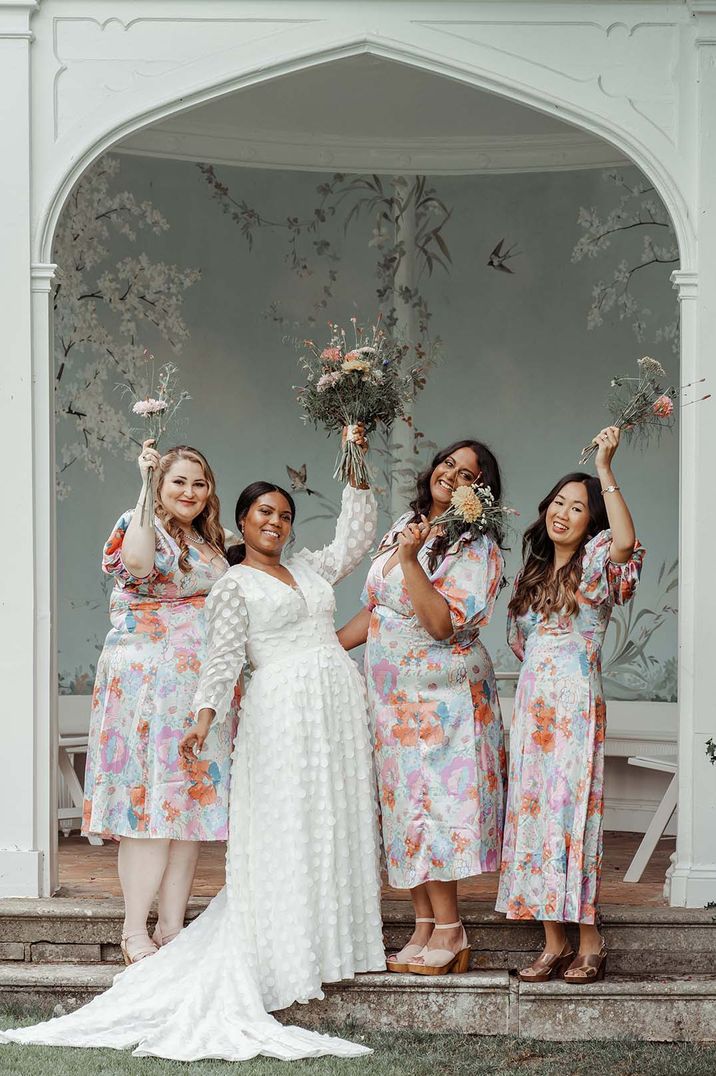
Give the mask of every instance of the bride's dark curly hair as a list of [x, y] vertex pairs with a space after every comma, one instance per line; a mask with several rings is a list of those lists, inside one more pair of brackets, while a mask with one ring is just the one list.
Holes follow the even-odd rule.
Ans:
[[[496, 502], [500, 501], [502, 493], [502, 483], [499, 465], [493, 453], [484, 443], [471, 439], [464, 439], [455, 442], [437, 452], [426, 469], [418, 475], [416, 483], [416, 494], [410, 504], [413, 514], [411, 522], [418, 522], [422, 515], [428, 516], [432, 503], [432, 495], [430, 491], [430, 483], [435, 468], [460, 449], [469, 448], [474, 452], [480, 469], [479, 484], [488, 487], [491, 491]], [[432, 544], [428, 560], [429, 569], [432, 573], [447, 553], [449, 542], [447, 535], [441, 535]], [[503, 546], [505, 537], [504, 528], [495, 523], [487, 532], [499, 546]]]

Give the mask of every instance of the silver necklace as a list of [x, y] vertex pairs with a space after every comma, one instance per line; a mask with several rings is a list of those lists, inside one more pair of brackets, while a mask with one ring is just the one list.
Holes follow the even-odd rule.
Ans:
[[206, 539], [193, 530], [189, 532], [185, 532], [188, 541], [192, 542], [193, 544], [202, 545], [206, 543]]

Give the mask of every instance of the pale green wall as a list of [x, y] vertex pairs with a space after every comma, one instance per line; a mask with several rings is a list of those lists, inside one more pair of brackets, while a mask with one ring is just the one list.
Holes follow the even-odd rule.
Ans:
[[[520, 528], [531, 521], [537, 501], [559, 475], [576, 467], [581, 444], [607, 420], [604, 405], [611, 375], [628, 372], [644, 352], [661, 359], [677, 379], [677, 358], [666, 348], [637, 342], [629, 324], [611, 313], [604, 326], [589, 333], [585, 324], [592, 288], [619, 260], [617, 248], [594, 261], [569, 261], [580, 231], [576, 221], [580, 206], [612, 206], [615, 196], [599, 171], [439, 178], [433, 184], [453, 213], [444, 231], [453, 262], [449, 276], [440, 270], [421, 284], [433, 314], [433, 332], [443, 339], [443, 356], [417, 406], [418, 423], [437, 444], [472, 435], [491, 444], [502, 464], [508, 502], [520, 511]], [[123, 156], [117, 186], [155, 203], [172, 227], [161, 236], [141, 235], [136, 243], [114, 240], [112, 258], [143, 249], [154, 259], [201, 268], [201, 279], [185, 295], [185, 318], [192, 334], [178, 361], [192, 396], [176, 438], [192, 441], [208, 455], [218, 474], [225, 524], [231, 524], [235, 496], [246, 482], [265, 477], [286, 484], [285, 464], [308, 463], [310, 484], [337, 500], [338, 491], [331, 477], [335, 445], [302, 424], [292, 388], [298, 379], [295, 352], [280, 339], [288, 331], [321, 335], [320, 329], [283, 329], [264, 315], [271, 302], [279, 300], [284, 314], [298, 322], [305, 317], [323, 280], [319, 272], [300, 279], [284, 261], [285, 235], [262, 229], [250, 253], [235, 224], [220, 211], [195, 165]], [[137, 475], [125, 459], [107, 459], [104, 482], [75, 466], [65, 475], [73, 490], [59, 505], [60, 621], [60, 668], [66, 683], [93, 662], [107, 627], [106, 597], [97, 568], [102, 543], [118, 514], [137, 500]], [[625, 446], [616, 469], [649, 553], [639, 607], [654, 608], [659, 565], [677, 557], [677, 436], [668, 434], [646, 454]], [[338, 220], [328, 230], [342, 254], [335, 297], [326, 315], [346, 323], [355, 309], [367, 318], [375, 312], [375, 248], [368, 245], [374, 222], [363, 214], [344, 236]], [[322, 175], [218, 168], [232, 192], [274, 219], [311, 214]], [[638, 280], [642, 300], [665, 322], [673, 317], [675, 302], [666, 271], [662, 267]], [[485, 265], [490, 250], [503, 235], [525, 252], [513, 260], [514, 275], [499, 273]], [[670, 615], [647, 649], [663, 662], [676, 652], [675, 618]], [[505, 591], [484, 638], [495, 656], [504, 648]], [[362, 580], [356, 577], [339, 588], [340, 619], [355, 609]], [[325, 521], [301, 526], [298, 541], [315, 544], [327, 533]], [[170, 350], [148, 334], [144, 342], [168, 359]], [[513, 536], [508, 574], [514, 574], [519, 539]], [[313, 503], [300, 497], [298, 510], [305, 518]], [[57, 430], [60, 445], [67, 430], [62, 422]]]

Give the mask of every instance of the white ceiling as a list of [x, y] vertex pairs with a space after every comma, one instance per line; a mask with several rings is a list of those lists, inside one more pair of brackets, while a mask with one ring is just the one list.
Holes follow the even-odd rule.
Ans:
[[333, 61], [243, 89], [153, 125], [127, 139], [121, 147], [125, 152], [261, 167], [357, 171], [367, 170], [447, 173], [596, 167], [621, 162], [621, 155], [607, 143], [553, 117], [449, 79], [400, 63], [365, 54]]

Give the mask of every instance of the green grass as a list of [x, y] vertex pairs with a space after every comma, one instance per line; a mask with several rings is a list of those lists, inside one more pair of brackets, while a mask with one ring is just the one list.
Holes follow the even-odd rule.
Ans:
[[[132, 1057], [130, 1053], [107, 1050], [89, 1050], [18, 1046], [0, 1046], [0, 1073], [4, 1076], [167, 1076], [230, 1076], [298, 1076], [303, 1073], [318, 1076], [499, 1076], [672, 1076], [713, 1076], [716, 1071], [716, 1045], [638, 1043], [633, 1041], [555, 1043], [520, 1040], [504, 1037], [486, 1037], [400, 1032], [377, 1032], [365, 1033], [346, 1027], [326, 1029], [372, 1046], [375, 1054], [359, 1059], [326, 1058], [288, 1063], [261, 1058], [239, 1065], [215, 1060], [185, 1064], [163, 1060]], [[42, 1016], [18, 1018], [17, 1014], [0, 1011], [0, 1027], [34, 1022]]]

